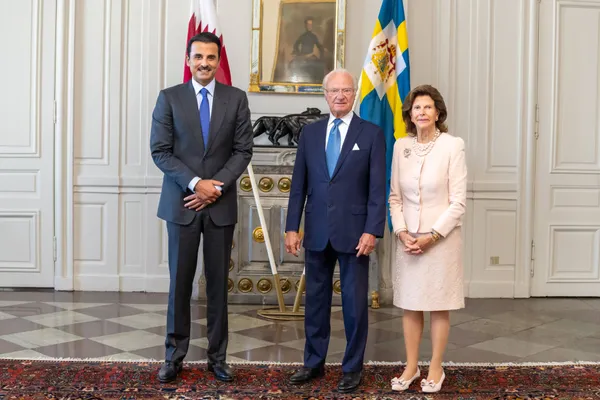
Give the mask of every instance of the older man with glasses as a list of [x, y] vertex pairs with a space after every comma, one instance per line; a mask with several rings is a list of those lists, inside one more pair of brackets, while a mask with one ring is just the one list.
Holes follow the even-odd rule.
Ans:
[[333, 275], [336, 261], [340, 264], [343, 311], [347, 344], [342, 366], [343, 376], [337, 388], [342, 393], [352, 392], [360, 385], [368, 327], [368, 281], [369, 255], [374, 249], [377, 237], [383, 237], [386, 211], [385, 186], [385, 136], [379, 127], [356, 116], [352, 110], [356, 89], [356, 81], [347, 70], [339, 69], [331, 72], [324, 78], [323, 85], [330, 112], [329, 118], [305, 126], [300, 137], [293, 174], [286, 225], [286, 252], [298, 256], [302, 241], [298, 234], [302, 213], [305, 212], [304, 238], [306, 283], [305, 324], [306, 341], [303, 367], [290, 377], [291, 384], [301, 384], [323, 375], [329, 341]]

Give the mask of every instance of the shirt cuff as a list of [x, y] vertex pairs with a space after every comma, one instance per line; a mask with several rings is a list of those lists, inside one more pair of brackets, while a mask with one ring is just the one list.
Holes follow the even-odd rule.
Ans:
[[191, 191], [195, 193], [195, 187], [197, 183], [197, 182], [201, 180], [201, 178], [197, 177], [196, 177], [192, 179], [189, 184], [188, 187]]

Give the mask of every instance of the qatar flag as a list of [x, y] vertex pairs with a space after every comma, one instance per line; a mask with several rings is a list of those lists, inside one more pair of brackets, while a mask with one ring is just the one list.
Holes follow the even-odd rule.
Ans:
[[[188, 32], [186, 42], [186, 47], [189, 40], [195, 35], [202, 32], [209, 32], [213, 33], [219, 37], [221, 42], [220, 65], [215, 76], [216, 80], [222, 84], [231, 85], [231, 76], [225, 46], [223, 40], [223, 36], [220, 30], [216, 10], [214, 4], [214, 0], [191, 0], [190, 15], [188, 26]], [[188, 82], [192, 76], [187, 63], [184, 63], [184, 76], [183, 83]]]

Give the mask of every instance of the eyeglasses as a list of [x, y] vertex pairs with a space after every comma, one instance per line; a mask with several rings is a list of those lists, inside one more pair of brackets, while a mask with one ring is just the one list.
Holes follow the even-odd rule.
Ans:
[[337, 89], [331, 89], [330, 90], [326, 89], [325, 90], [328, 95], [336, 96], [337, 95], [341, 92], [342, 93], [346, 96], [348, 96], [354, 93], [355, 89], [351, 88]]

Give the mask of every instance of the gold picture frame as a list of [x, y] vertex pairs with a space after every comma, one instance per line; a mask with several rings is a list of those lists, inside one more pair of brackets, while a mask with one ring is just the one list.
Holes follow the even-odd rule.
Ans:
[[335, 68], [344, 68], [346, 0], [253, 0], [252, 26], [250, 92], [267, 93], [323, 94], [322, 81], [325, 74]]

